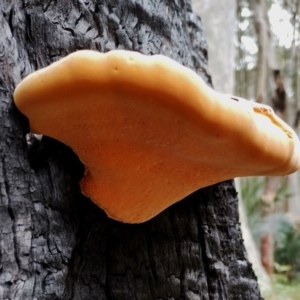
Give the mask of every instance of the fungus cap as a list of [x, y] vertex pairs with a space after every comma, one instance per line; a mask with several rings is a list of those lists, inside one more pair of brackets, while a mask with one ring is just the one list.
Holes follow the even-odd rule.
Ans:
[[193, 71], [162, 55], [146, 56], [135, 52], [116, 50], [104, 54], [88, 50], [83, 50], [74, 53], [26, 77], [15, 90], [14, 98], [16, 106], [29, 119], [31, 132], [46, 135], [61, 141], [73, 149], [85, 166], [85, 174], [81, 182], [82, 192], [89, 197], [113, 219], [130, 223], [139, 223], [150, 219], [172, 204], [180, 200], [200, 188], [225, 180], [239, 176], [270, 175], [286, 175], [299, 169], [299, 139], [293, 130], [275, 115], [270, 107], [227, 95], [215, 92]]

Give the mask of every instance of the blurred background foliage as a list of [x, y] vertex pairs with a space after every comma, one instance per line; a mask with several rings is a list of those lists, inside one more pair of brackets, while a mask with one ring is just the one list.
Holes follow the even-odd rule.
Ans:
[[[263, 219], [261, 212], [262, 208], [261, 197], [266, 178], [259, 177], [241, 178], [241, 185], [242, 187], [241, 192], [247, 215], [248, 224], [250, 228], [257, 246], [260, 247], [260, 238], [267, 233], [271, 233], [274, 238], [274, 272], [271, 276], [272, 282], [272, 291], [264, 294], [266, 299], [282, 300], [293, 299], [300, 299], [300, 224], [292, 221], [288, 214], [279, 212], [273, 214]], [[288, 188], [282, 187], [276, 197], [276, 203], [284, 202], [289, 195]]]
[[[275, 259], [274, 268], [275, 272], [286, 274], [291, 281], [300, 275], [300, 227], [298, 223], [293, 223], [287, 214], [278, 212], [272, 214], [266, 218], [263, 218], [261, 212], [261, 196], [266, 178], [258, 177], [252, 177], [250, 178], [242, 178], [242, 196], [245, 206], [247, 214], [248, 224], [252, 232], [257, 245], [259, 245], [260, 238], [263, 234], [271, 232], [274, 236], [275, 252], [274, 251]], [[289, 193], [286, 188], [281, 188], [276, 197], [276, 202], [279, 203], [285, 200]]]

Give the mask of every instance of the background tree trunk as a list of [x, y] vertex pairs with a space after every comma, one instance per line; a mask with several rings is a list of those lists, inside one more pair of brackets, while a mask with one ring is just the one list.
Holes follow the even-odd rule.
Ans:
[[104, 52], [114, 49], [125, 49], [138, 51], [147, 54], [164, 54], [193, 69], [208, 82], [207, 67], [207, 48], [199, 18], [192, 11], [189, 1], [177, 0], [144, 1], [140, 0], [119, 1], [115, 0], [42, 1], [34, 0], [15, 1], [5, 0], [0, 3], [0, 149], [1, 153], [0, 166], [0, 299], [188, 299], [261, 299], [255, 276], [247, 259], [243, 244], [238, 216], [238, 200], [232, 180], [200, 190], [162, 213], [151, 221], [138, 225], [124, 224], [108, 219], [102, 211], [80, 193], [78, 183], [84, 168], [71, 150], [61, 143], [44, 137], [41, 141], [33, 136], [24, 137], [28, 130], [28, 122], [16, 109], [12, 101], [14, 88], [26, 75], [51, 63], [78, 49], [93, 49]]
[[194, 11], [200, 15], [204, 30], [204, 34], [208, 44], [208, 68], [212, 78], [213, 85], [215, 90], [222, 93], [233, 94], [235, 82], [234, 69], [235, 47], [234, 43], [237, 19], [236, 14], [236, 7], [237, 5], [236, 0], [224, 0], [220, 1], [216, 0], [192, 0], [192, 4]]
[[[256, 90], [256, 94], [255, 98], [257, 102], [261, 102], [272, 106], [276, 114], [283, 120], [288, 123], [287, 116], [287, 103], [284, 81], [276, 59], [276, 55], [274, 47], [272, 43], [272, 33], [268, 15], [268, 8], [265, 0], [256, 0], [252, 2], [253, 7], [258, 46], [258, 52], [256, 82], [255, 86]], [[270, 218], [275, 213], [275, 200], [278, 191], [281, 186], [287, 186], [287, 178], [267, 176], [266, 178], [264, 187], [261, 198], [262, 202], [262, 217], [266, 219]], [[260, 241], [261, 262], [266, 271], [269, 275], [273, 274], [274, 268], [274, 239], [272, 231], [272, 227], [270, 229], [262, 234]], [[289, 209], [285, 208], [285, 212]]]

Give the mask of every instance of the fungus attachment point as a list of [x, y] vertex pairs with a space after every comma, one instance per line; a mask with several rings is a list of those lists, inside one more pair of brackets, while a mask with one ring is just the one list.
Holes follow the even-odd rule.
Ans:
[[134, 52], [119, 50], [112, 51], [105, 54], [87, 50], [83, 50], [72, 54], [61, 60], [26, 77], [16, 89], [14, 96], [16, 105], [22, 113], [29, 118], [31, 132], [47, 135], [63, 142], [74, 150], [85, 165], [86, 171], [81, 183], [82, 192], [89, 197], [112, 218], [129, 223], [139, 223], [150, 219], [172, 204], [180, 200], [200, 188], [238, 176], [267, 175], [282, 175], [292, 173], [299, 168], [299, 141], [294, 131], [276, 116], [273, 111], [266, 107], [243, 99], [217, 93], [205, 84], [197, 74], [168, 58], [160, 55], [147, 56]]

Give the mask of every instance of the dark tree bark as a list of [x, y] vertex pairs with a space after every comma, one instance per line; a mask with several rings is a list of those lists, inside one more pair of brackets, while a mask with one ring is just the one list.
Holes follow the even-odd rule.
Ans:
[[138, 225], [124, 224], [108, 219], [105, 214], [88, 199], [80, 194], [78, 182], [83, 173], [83, 167], [74, 153], [65, 145], [46, 137], [41, 140], [27, 134], [29, 129], [28, 121], [18, 112], [13, 103], [13, 91], [23, 77], [79, 49], [93, 49], [103, 52], [118, 48], [133, 50], [148, 54], [164, 54], [193, 69], [208, 82], [207, 65], [207, 48], [199, 18], [191, 10], [189, 0], [72, 0], [22, 0], [1, 0], [0, 5], [0, 104], [1, 111], [0, 142], [0, 299], [146, 299], [260, 299], [260, 294], [254, 273], [247, 259], [238, 218], [238, 198], [232, 180], [200, 190], [148, 222]]

